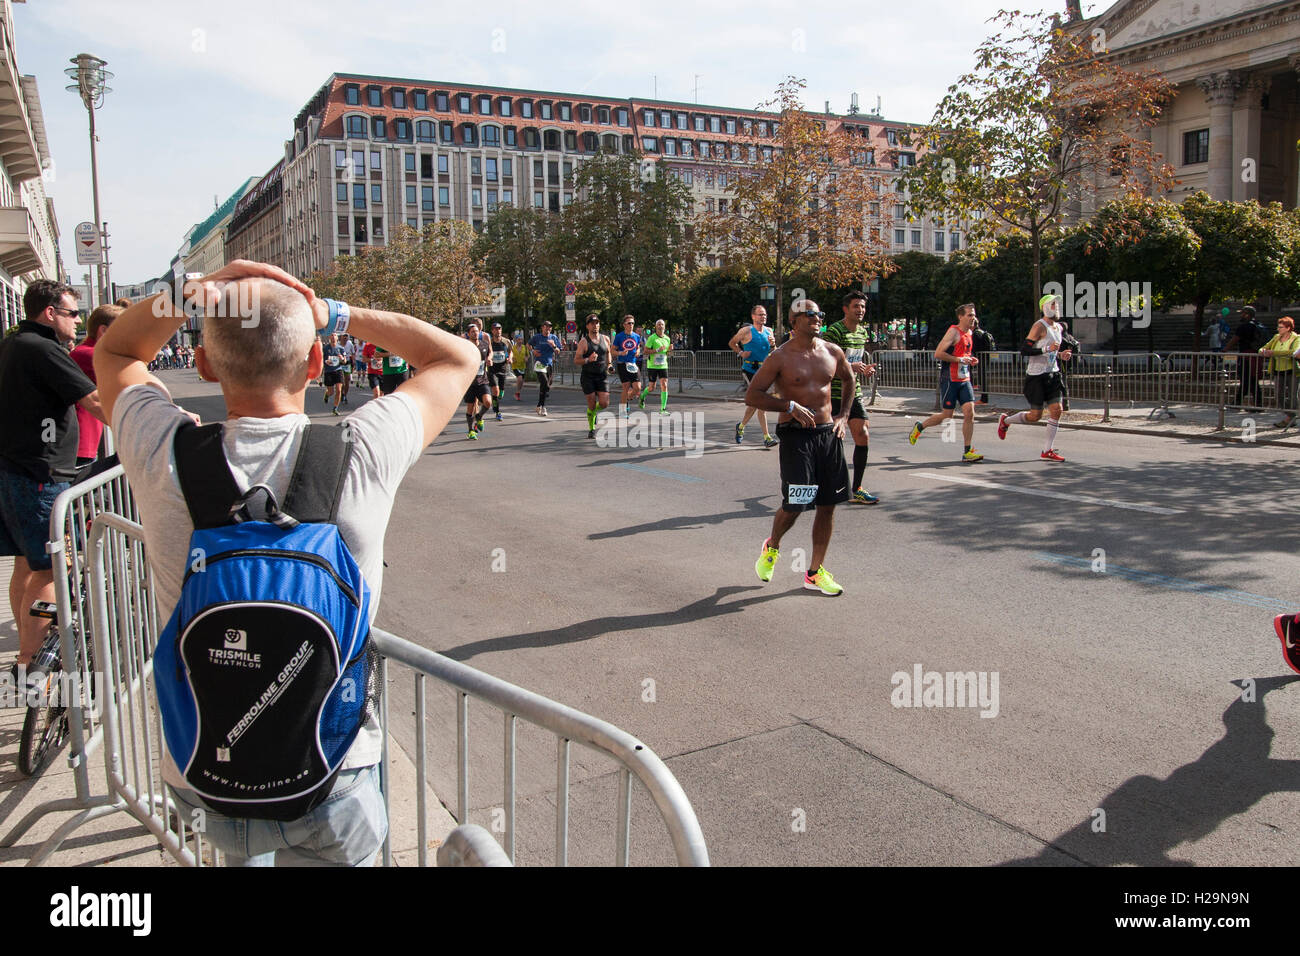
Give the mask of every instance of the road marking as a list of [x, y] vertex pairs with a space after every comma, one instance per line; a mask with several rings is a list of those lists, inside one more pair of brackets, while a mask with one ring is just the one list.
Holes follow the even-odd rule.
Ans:
[[614, 463], [615, 467], [636, 471], [660, 477], [664, 477], [686, 482], [703, 482], [707, 479], [634, 464], [628, 463]]
[[918, 472], [916, 476], [938, 480], [1034, 496], [1059, 499], [1078, 504], [1092, 504], [1128, 510], [1161, 515], [1170, 515], [1183, 514], [1184, 510], [1093, 497], [1064, 492], [1048, 491], [927, 472]]
[[[1280, 612], [1295, 612], [1296, 600], [1281, 600], [1270, 597], [1211, 584], [1118, 566], [1107, 562], [1104, 572], [1096, 572], [1099, 576], [1112, 575], [1144, 583], [1154, 584], [1174, 590], [1191, 592], [1239, 604]], [[1054, 563], [1091, 570], [1093, 559], [1038, 551], [1034, 557]]]

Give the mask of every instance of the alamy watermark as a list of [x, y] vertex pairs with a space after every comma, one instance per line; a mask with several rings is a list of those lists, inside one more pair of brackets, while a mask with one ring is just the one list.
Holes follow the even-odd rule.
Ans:
[[1103, 318], [1116, 316], [1133, 319], [1132, 328], [1137, 329], [1147, 328], [1151, 323], [1152, 282], [1104, 282], [1076, 281], [1073, 274], [1067, 274], [1065, 285], [1054, 281], [1043, 284], [1043, 294], [1061, 297], [1062, 314], [1057, 318]]
[[997, 717], [1000, 709], [999, 690], [1000, 676], [998, 671], [987, 672], [983, 671], [949, 672], [925, 671], [922, 664], [915, 663], [911, 672], [899, 671], [891, 675], [891, 704], [896, 708], [908, 707], [979, 708], [981, 718]]
[[596, 442], [599, 447], [636, 448], [684, 448], [686, 458], [698, 458], [704, 454], [704, 414], [697, 412], [690, 413], [678, 411], [656, 414], [633, 411], [623, 419], [607, 413], [597, 420]]
[[0, 675], [0, 708], [29, 707], [77, 707], [84, 708], [94, 717], [98, 717], [102, 708], [98, 702], [103, 699], [104, 675], [97, 671], [86, 680], [80, 672], [58, 671], [48, 673], [44, 681], [36, 682], [28, 681], [27, 667], [19, 665], [16, 683], [9, 672]]

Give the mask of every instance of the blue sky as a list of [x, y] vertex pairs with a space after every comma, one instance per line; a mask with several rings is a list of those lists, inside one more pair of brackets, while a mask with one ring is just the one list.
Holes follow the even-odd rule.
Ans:
[[[1005, 0], [909, 0], [905, 3], [768, 0], [662, 0], [646, 5], [574, 0], [551, 3], [498, 0], [459, 4], [380, 0], [245, 0], [153, 2], [146, 0], [37, 0], [13, 5], [19, 70], [37, 77], [54, 169], [47, 188], [56, 203], [65, 267], [80, 281], [71, 238], [76, 222], [92, 219], [87, 114], [62, 71], [77, 52], [99, 55], [116, 75], [103, 109], [98, 112], [101, 212], [111, 231], [113, 278], [120, 283], [154, 278], [167, 267], [188, 227], [206, 216], [249, 176], [261, 175], [280, 158], [295, 115], [332, 72], [358, 72], [623, 97], [654, 95], [664, 98], [692, 102], [698, 72], [700, 103], [745, 107], [764, 102], [787, 73], [807, 79], [806, 104], [844, 112], [855, 90], [865, 111], [881, 97], [887, 119], [926, 121], [948, 86], [973, 64], [972, 53], [987, 32], [986, 19], [1010, 3]], [[1062, 2], [1024, 4], [1020, 10], [1065, 9]], [[1084, 4], [1085, 16], [1109, 6]]]

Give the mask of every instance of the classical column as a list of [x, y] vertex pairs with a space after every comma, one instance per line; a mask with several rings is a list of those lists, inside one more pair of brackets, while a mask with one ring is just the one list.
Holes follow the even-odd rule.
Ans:
[[1271, 85], [1271, 77], [1255, 75], [1244, 80], [1232, 114], [1233, 170], [1232, 197], [1234, 201], [1258, 200], [1260, 195], [1259, 180], [1262, 173], [1261, 138], [1262, 100]]
[[1232, 109], [1241, 80], [1238, 74], [1228, 71], [1224, 71], [1200, 78], [1196, 82], [1204, 92], [1209, 106], [1209, 168], [1207, 190], [1213, 199], [1223, 201], [1231, 200], [1233, 196], [1233, 136]]

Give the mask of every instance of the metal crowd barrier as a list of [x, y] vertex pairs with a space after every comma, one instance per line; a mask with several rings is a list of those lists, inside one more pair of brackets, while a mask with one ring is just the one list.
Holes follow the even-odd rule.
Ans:
[[[668, 371], [670, 381], [675, 378], [677, 382], [677, 391], [680, 395], [686, 387], [687, 378], [696, 379], [695, 366], [695, 353], [687, 350], [673, 350], [669, 355]], [[553, 385], [578, 385], [582, 369], [574, 363], [574, 351], [564, 350], [555, 355]], [[648, 381], [645, 359], [639, 361], [640, 372], [643, 384]], [[612, 393], [620, 384], [616, 374], [607, 381]], [[699, 387], [696, 380], [691, 387]]]
[[[135, 504], [121, 464], [68, 488], [56, 498], [52, 508], [47, 552], [51, 555], [62, 660], [66, 670], [74, 660], [81, 662], [78, 685], [91, 693], [103, 685], [89, 669], [87, 649], [92, 640], [90, 596], [95, 592], [89, 580], [88, 541], [92, 521], [101, 514], [114, 514], [137, 518]], [[76, 797], [46, 802], [32, 809], [0, 842], [0, 846], [13, 846], [39, 819], [49, 813], [75, 809], [78, 813], [55, 832], [38, 858], [48, 856], [76, 826], [115, 811], [116, 807], [106, 806], [106, 797], [93, 794], [88, 772], [87, 757], [97, 744], [101, 701], [96, 699], [88, 709], [82, 696], [77, 694], [66, 712], [69, 730], [67, 763], [73, 771]], [[111, 431], [105, 430], [106, 446], [112, 452]]]
[[[147, 828], [165, 851], [183, 866], [221, 865], [221, 855], [203, 843], [201, 819], [185, 820], [162, 779], [163, 740], [153, 681], [152, 653], [160, 627], [140, 524], [121, 515], [101, 511], [92, 522], [81, 557], [89, 572], [89, 616], [92, 622], [102, 719], [86, 742], [78, 764], [85, 778], [85, 756], [103, 746], [106, 795], [91, 795], [88, 781], [79, 780], [77, 801], [56, 801], [32, 812], [6, 840], [9, 846], [43, 813], [58, 809], [80, 810], [43, 844], [28, 865], [41, 865], [83, 822], [123, 810]], [[506, 802], [505, 857], [514, 861], [515, 791], [515, 729], [520, 718], [557, 735], [556, 863], [568, 862], [569, 749], [574, 741], [613, 758], [620, 765], [616, 864], [628, 863], [632, 776], [644, 785], [662, 816], [680, 864], [708, 865], [708, 857], [699, 823], [680, 785], [660, 759], [644, 744], [612, 725], [375, 629], [372, 633], [381, 658], [381, 687], [386, 687], [388, 660], [415, 670], [419, 865], [427, 865], [427, 772], [425, 752], [425, 691], [430, 678], [455, 690], [458, 722], [458, 821], [464, 825], [469, 799], [468, 702], [471, 695], [502, 710], [505, 720]], [[387, 693], [380, 694], [384, 744], [381, 778], [387, 804], [390, 794]], [[492, 855], [457, 853], [447, 860], [493, 859]], [[392, 865], [391, 832], [383, 851], [383, 865]], [[461, 835], [467, 847], [477, 843], [473, 833]]]
[[1269, 357], [1258, 353], [1176, 352], [1168, 355], [1165, 382], [1164, 408], [1179, 405], [1217, 406], [1219, 410], [1219, 427], [1223, 428], [1227, 412], [1272, 412], [1284, 414], [1297, 409], [1297, 369], [1269, 371]]
[[[384, 658], [385, 680], [388, 660], [414, 670], [419, 866], [426, 865], [427, 831], [426, 682], [431, 678], [455, 689], [457, 728], [457, 823], [465, 826], [469, 809], [469, 701], [471, 696], [501, 711], [503, 722], [503, 850], [512, 863], [515, 859], [517, 732], [520, 719], [556, 735], [556, 770], [555, 865], [566, 866], [569, 857], [570, 747], [576, 742], [610, 757], [621, 766], [618, 772], [617, 825], [614, 865], [629, 865], [632, 780], [634, 774], [649, 793], [667, 828], [679, 865], [707, 866], [709, 861], [703, 835], [694, 812], [679, 783], [660, 758], [643, 743], [613, 725], [418, 646], [379, 629], [372, 629], [372, 638]], [[384, 856], [386, 866], [390, 852], [386, 843]], [[387, 733], [385, 737], [385, 769], [387, 765]]]

